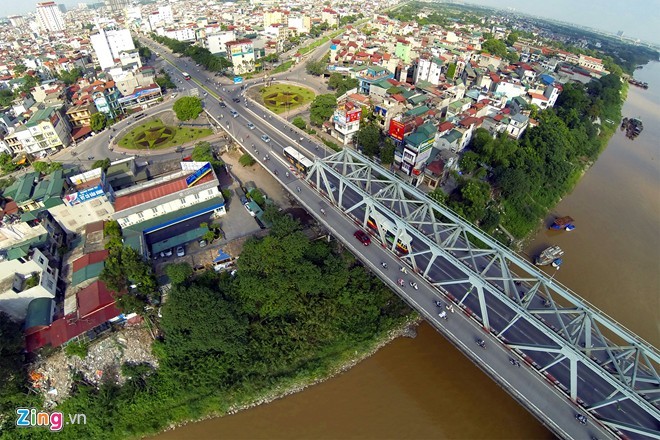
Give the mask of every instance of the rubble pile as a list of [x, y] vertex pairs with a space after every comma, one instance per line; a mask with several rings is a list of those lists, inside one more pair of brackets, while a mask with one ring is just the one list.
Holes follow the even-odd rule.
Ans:
[[130, 328], [112, 334], [104, 339], [91, 343], [87, 356], [83, 360], [76, 356], [67, 356], [64, 350], [59, 350], [54, 354], [44, 359], [40, 359], [33, 367], [31, 374], [33, 381], [33, 387], [38, 391], [44, 393], [47, 407], [51, 407], [66, 399], [69, 395], [75, 373], [79, 371], [88, 383], [96, 385], [109, 381], [122, 385], [125, 379], [121, 374], [121, 366], [125, 363], [148, 363], [157, 368], [157, 361], [151, 352], [152, 339], [147, 328]]

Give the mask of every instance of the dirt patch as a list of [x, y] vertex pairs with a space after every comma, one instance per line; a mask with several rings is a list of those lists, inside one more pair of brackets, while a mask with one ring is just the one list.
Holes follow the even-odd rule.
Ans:
[[35, 388], [44, 394], [47, 406], [53, 406], [66, 399], [69, 395], [73, 381], [72, 377], [76, 372], [80, 372], [88, 383], [97, 385], [103, 382], [108, 381], [118, 384], [123, 384], [125, 379], [121, 374], [121, 366], [125, 363], [148, 363], [157, 368], [158, 362], [151, 352], [152, 338], [147, 328], [129, 328], [113, 333], [101, 340], [93, 342], [90, 346], [87, 356], [82, 360], [77, 356], [67, 356], [64, 350], [59, 350], [48, 358], [39, 360], [31, 369], [36, 377], [40, 377], [35, 383]]

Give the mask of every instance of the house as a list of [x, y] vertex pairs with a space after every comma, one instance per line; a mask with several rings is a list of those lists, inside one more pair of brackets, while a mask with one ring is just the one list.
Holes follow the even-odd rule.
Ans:
[[508, 125], [506, 129], [510, 136], [516, 139], [520, 138], [527, 127], [529, 123], [529, 118], [525, 115], [521, 113], [517, 113], [511, 117]]
[[331, 135], [340, 141], [344, 146], [352, 144], [354, 137], [359, 130], [362, 111], [362, 106], [353, 103], [350, 99], [345, 99], [342, 101], [338, 102], [332, 118], [333, 128]]

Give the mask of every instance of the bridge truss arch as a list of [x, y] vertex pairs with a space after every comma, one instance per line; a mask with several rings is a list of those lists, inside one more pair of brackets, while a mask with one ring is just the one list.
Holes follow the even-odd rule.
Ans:
[[304, 180], [328, 198], [332, 204], [379, 240], [389, 251], [395, 254], [503, 344], [516, 351], [553, 385], [613, 430], [644, 437], [660, 438], [660, 378], [658, 371], [660, 356], [657, 349], [516, 254], [457, 214], [356, 152], [346, 149], [321, 160], [317, 159]]

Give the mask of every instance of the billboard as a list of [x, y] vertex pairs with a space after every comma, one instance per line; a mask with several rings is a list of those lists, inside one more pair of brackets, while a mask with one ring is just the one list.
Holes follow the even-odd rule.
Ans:
[[243, 77], [236, 76], [235, 78], [234, 76], [233, 82], [234, 80], [234, 84], [239, 84], [243, 82]]
[[404, 124], [400, 122], [395, 120], [391, 120], [390, 122], [389, 131], [389, 135], [393, 138], [397, 140], [402, 141], [404, 137], [405, 133], [405, 128]]
[[360, 120], [361, 115], [362, 113], [361, 109], [357, 109], [350, 112], [347, 112], [346, 117], [346, 123], [349, 123], [354, 122]]
[[74, 206], [95, 198], [105, 195], [104, 194], [103, 186], [100, 184], [94, 187], [70, 194], [64, 195], [63, 201], [69, 206]]
[[186, 178], [186, 183], [188, 187], [192, 186], [196, 183], [203, 177], [211, 171], [211, 164], [208, 162], [192, 174]]

